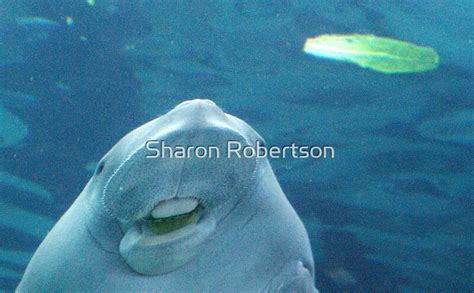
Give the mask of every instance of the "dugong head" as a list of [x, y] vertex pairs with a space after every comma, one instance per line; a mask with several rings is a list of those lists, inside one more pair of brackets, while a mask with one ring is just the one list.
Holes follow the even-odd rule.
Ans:
[[[87, 187], [87, 201], [96, 217], [103, 217], [119, 225], [121, 232], [117, 239], [120, 254], [130, 268], [139, 273], [149, 275], [157, 275], [171, 272], [186, 264], [202, 251], [202, 247], [219, 231], [219, 225], [246, 196], [254, 182], [259, 159], [252, 157], [227, 156], [227, 141], [237, 142], [243, 146], [254, 145], [257, 140], [262, 141], [256, 132], [243, 121], [225, 113], [210, 100], [190, 100], [182, 103], [166, 114], [134, 130], [117, 143], [100, 161], [93, 177]], [[157, 156], [150, 148], [151, 142], [156, 146], [165, 145], [173, 150], [184, 149], [189, 150], [191, 146], [215, 147], [204, 157], [191, 151], [185, 154], [183, 158], [170, 157], [171, 151], [160, 149], [161, 155]], [[93, 238], [100, 238], [91, 228]], [[217, 157], [216, 147], [220, 153]]]

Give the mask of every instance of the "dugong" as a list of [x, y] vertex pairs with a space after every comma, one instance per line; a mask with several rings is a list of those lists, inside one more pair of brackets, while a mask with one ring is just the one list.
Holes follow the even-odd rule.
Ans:
[[[264, 140], [244, 121], [223, 112], [213, 101], [197, 99], [183, 102], [166, 114], [151, 121], [132, 131], [119, 141], [99, 162], [93, 176], [76, 200], [48, 234], [33, 256], [17, 289], [20, 292], [76, 291], [183, 292], [317, 292], [314, 280], [314, 264], [308, 236], [303, 224], [283, 193], [266, 157], [227, 155], [223, 153], [229, 140], [249, 147]], [[212, 146], [222, 151], [219, 158], [214, 151], [206, 157], [202, 156], [204, 151], [174, 157], [164, 148], [157, 150], [158, 142], [165, 142], [167, 147]]]

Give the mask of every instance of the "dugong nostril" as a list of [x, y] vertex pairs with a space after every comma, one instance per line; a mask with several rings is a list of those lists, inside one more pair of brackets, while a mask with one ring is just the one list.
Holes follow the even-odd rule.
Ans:
[[218, 106], [211, 100], [207, 99], [203, 99], [202, 101], [210, 104], [214, 106]]
[[197, 105], [201, 104], [208, 105], [217, 106], [214, 102], [208, 99], [194, 99], [192, 100], [188, 100], [181, 103], [176, 106], [175, 108], [180, 108], [187, 105], [193, 105], [191, 104]]

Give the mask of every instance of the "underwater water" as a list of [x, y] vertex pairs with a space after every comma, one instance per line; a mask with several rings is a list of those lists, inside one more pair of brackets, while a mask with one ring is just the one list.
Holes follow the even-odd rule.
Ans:
[[[307, 229], [315, 263], [315, 283], [320, 292], [472, 292], [474, 288], [473, 197], [474, 144], [473, 37], [473, 1], [308, 1], [271, 0], [211, 1], [60, 1], [2, 0], [0, 11], [0, 289], [10, 291], [16, 288], [33, 253], [59, 218], [71, 205], [93, 174], [97, 162], [125, 134], [188, 99], [201, 98], [211, 99], [225, 111], [247, 122], [265, 139], [267, 145], [326, 145], [335, 147], [335, 158], [317, 159], [281, 158], [269, 160], [280, 185]], [[305, 40], [322, 34], [374, 34], [433, 48], [439, 55], [438, 69], [419, 73], [385, 74], [344, 62], [315, 57], [303, 52]]]

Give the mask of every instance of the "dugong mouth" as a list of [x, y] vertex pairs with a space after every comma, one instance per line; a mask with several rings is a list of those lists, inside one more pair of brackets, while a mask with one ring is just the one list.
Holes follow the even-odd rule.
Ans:
[[215, 229], [216, 221], [203, 201], [193, 197], [180, 198], [176, 197], [158, 202], [144, 218], [125, 228], [125, 233], [120, 243], [120, 253], [126, 262], [134, 271], [146, 275], [156, 275], [168, 273], [177, 269], [189, 262], [200, 252], [203, 243]]
[[198, 199], [190, 197], [191, 198], [175, 198], [159, 202], [151, 212], [149, 217], [145, 220], [145, 224], [155, 235], [162, 235], [174, 232], [179, 230], [198, 221], [204, 208], [200, 203]]

